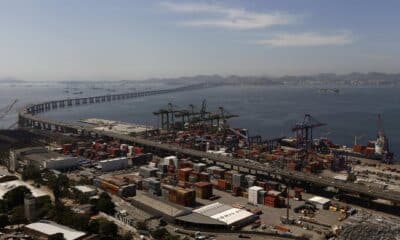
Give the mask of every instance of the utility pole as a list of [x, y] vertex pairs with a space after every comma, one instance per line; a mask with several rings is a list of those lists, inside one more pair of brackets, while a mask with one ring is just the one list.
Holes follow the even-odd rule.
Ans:
[[288, 223], [290, 222], [289, 217], [289, 209], [290, 205], [288, 204], [290, 204], [289, 199], [290, 199], [289, 194], [289, 183], [288, 181], [286, 191], [287, 195], [286, 214], [287, 223]]

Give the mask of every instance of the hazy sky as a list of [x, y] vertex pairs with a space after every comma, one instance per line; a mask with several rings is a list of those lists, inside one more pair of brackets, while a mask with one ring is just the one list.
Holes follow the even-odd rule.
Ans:
[[355, 71], [371, 71], [394, 72], [399, 71], [400, 53], [399, 9], [400, 1], [396, 0], [375, 1], [369, 0], [253, 0], [199, 1], [100, 0], [0, 0], [0, 78], [10, 76], [27, 80], [61, 80], [138, 79], [203, 74], [275, 75], [332, 72], [343, 73]]

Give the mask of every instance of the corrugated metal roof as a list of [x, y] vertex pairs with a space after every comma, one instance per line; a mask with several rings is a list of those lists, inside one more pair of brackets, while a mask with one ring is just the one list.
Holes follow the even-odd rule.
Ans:
[[247, 218], [252, 217], [254, 214], [245, 210], [237, 208], [224, 204], [217, 202], [216, 203], [210, 204], [195, 210], [193, 210], [193, 212], [198, 213], [216, 220], [223, 222], [228, 225], [230, 225], [243, 220]]
[[216, 203], [210, 204], [195, 210], [192, 211], [198, 213], [199, 213], [210, 217], [217, 214], [225, 211], [233, 207], [217, 202]]
[[313, 196], [315, 197], [311, 197], [311, 198], [307, 200], [310, 202], [316, 203], [323, 204], [329, 203], [331, 201], [330, 199], [318, 196]]
[[253, 214], [252, 213], [242, 209], [235, 208], [231, 208], [227, 210], [218, 214], [211, 216], [211, 218], [224, 222], [229, 225], [230, 225], [248, 218], [253, 216]]
[[86, 233], [85, 232], [81, 232], [65, 226], [57, 224], [53, 222], [49, 221], [43, 221], [45, 220], [26, 225], [25, 228], [33, 230], [44, 234], [48, 236], [58, 233], [62, 233], [65, 239], [68, 240], [73, 240], [78, 239], [86, 235]]

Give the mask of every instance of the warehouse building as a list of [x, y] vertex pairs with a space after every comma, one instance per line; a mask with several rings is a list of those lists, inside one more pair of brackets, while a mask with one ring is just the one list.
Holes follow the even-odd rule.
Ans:
[[239, 227], [244, 226], [253, 222], [259, 217], [248, 211], [217, 202], [202, 207], [197, 209], [193, 210], [193, 212], [207, 217], [222, 223], [228, 228], [235, 227]]
[[318, 196], [314, 196], [307, 200], [307, 202], [313, 204], [318, 209], [328, 209], [331, 203], [331, 201], [330, 199]]
[[178, 217], [186, 215], [191, 213], [191, 209], [180, 206], [177, 204], [172, 203], [160, 197], [156, 197], [156, 196], [145, 193], [141, 193], [131, 199], [131, 204], [138, 208], [150, 213], [156, 217], [163, 217], [167, 221], [171, 222], [175, 222]]
[[58, 224], [54, 222], [50, 221], [41, 220], [41, 221], [29, 224], [24, 226], [24, 231], [29, 235], [35, 237], [35, 239], [43, 239], [43, 240], [47, 239], [51, 236], [58, 233], [62, 233], [65, 240], [82, 240], [88, 235], [84, 232], [78, 231], [62, 225]]
[[86, 185], [78, 185], [73, 187], [75, 191], [79, 192], [80, 193], [89, 197], [94, 196], [97, 194], [97, 190], [94, 188], [90, 186]]

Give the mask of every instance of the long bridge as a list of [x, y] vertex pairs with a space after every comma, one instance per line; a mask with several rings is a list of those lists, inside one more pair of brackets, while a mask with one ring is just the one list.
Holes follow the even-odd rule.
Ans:
[[83, 126], [76, 124], [61, 122], [42, 118], [37, 114], [42, 112], [49, 111], [53, 109], [105, 102], [162, 94], [191, 90], [208, 87], [206, 84], [197, 84], [188, 86], [171, 89], [108, 95], [94, 97], [69, 99], [45, 102], [28, 106], [20, 111], [18, 123], [21, 128], [34, 128], [60, 132], [111, 138], [157, 150], [173, 154], [177, 153], [199, 159], [213, 162], [215, 164], [223, 165], [226, 167], [263, 175], [278, 176], [282, 179], [307, 183], [314, 186], [325, 187], [334, 187], [343, 192], [360, 195], [369, 199], [383, 199], [391, 201], [395, 204], [400, 203], [400, 193], [392, 190], [383, 190], [380, 188], [342, 181], [310, 174], [273, 167], [254, 161], [249, 160], [232, 158], [205, 152], [191, 149], [178, 147], [174, 145], [165, 143], [161, 143], [137, 137], [105, 131], [97, 130], [89, 126]]

